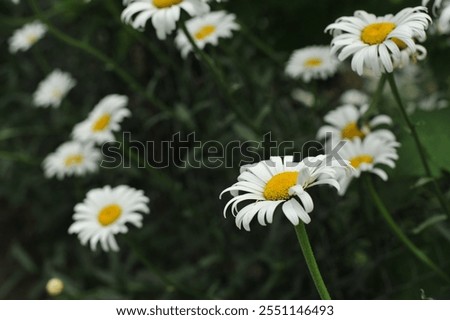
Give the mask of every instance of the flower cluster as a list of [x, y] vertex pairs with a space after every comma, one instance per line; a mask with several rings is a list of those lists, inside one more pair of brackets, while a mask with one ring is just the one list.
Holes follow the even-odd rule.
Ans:
[[325, 115], [324, 119], [328, 124], [319, 129], [317, 135], [318, 139], [324, 139], [331, 135], [331, 141], [329, 141], [331, 148], [337, 145], [341, 141], [345, 141], [339, 152], [339, 156], [343, 159], [348, 161], [355, 170], [352, 175], [340, 174], [338, 178], [341, 187], [338, 194], [344, 195], [353, 177], [359, 177], [361, 173], [367, 171], [375, 174], [384, 180], [388, 179], [387, 173], [377, 166], [380, 165], [386, 165], [393, 168], [398, 157], [396, 149], [399, 145], [394, 135], [390, 130], [383, 127], [392, 124], [392, 119], [386, 115], [377, 115], [366, 121], [366, 116], [369, 106], [366, 104], [359, 107], [349, 104], [338, 107], [336, 110], [331, 111]]

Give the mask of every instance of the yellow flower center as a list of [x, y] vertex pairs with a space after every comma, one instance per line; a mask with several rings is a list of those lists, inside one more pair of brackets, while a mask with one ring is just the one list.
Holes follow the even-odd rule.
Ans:
[[101, 209], [98, 215], [98, 219], [99, 223], [103, 226], [107, 226], [113, 223], [120, 217], [122, 213], [122, 209], [119, 205], [115, 204], [110, 205], [106, 206], [105, 207]]
[[170, 7], [174, 5], [176, 5], [184, 1], [182, 0], [153, 0], [153, 5], [158, 8], [165, 8]]
[[361, 131], [356, 122], [352, 122], [348, 124], [341, 130], [341, 135], [343, 139], [347, 139], [351, 140], [356, 137], [363, 138], [365, 137], [365, 133]]
[[373, 163], [373, 157], [367, 154], [363, 154], [353, 158], [350, 160], [350, 164], [355, 168], [357, 168], [361, 166], [361, 164], [366, 163]]
[[84, 159], [83, 155], [79, 154], [74, 154], [76, 155], [71, 155], [67, 157], [66, 156], [65, 162], [65, 166], [68, 167], [69, 167], [81, 164], [84, 160]]
[[197, 31], [194, 35], [194, 37], [198, 40], [202, 40], [206, 38], [215, 32], [216, 28], [214, 25], [205, 25]]
[[92, 130], [95, 131], [103, 131], [109, 124], [111, 117], [111, 115], [109, 114], [105, 114], [98, 118], [98, 119], [92, 126]]
[[[364, 43], [371, 45], [381, 44], [385, 41], [389, 33], [396, 28], [396, 24], [391, 22], [381, 22], [379, 23], [374, 23], [367, 26], [362, 30], [361, 39]], [[403, 41], [397, 38], [393, 38], [391, 39], [401, 50], [406, 48], [407, 46]]]
[[268, 200], [274, 201], [279, 200], [285, 200], [290, 199], [289, 190], [292, 186], [296, 185], [299, 172], [294, 172], [284, 172], [273, 176], [267, 183], [265, 187], [263, 195]]
[[33, 34], [30, 34], [26, 36], [26, 38], [29, 44], [33, 44], [37, 42], [38, 38], [37, 35]]
[[55, 89], [53, 90], [52, 91], [52, 96], [57, 99], [58, 99], [62, 97], [62, 92], [60, 90], [56, 89]]
[[318, 67], [323, 64], [323, 60], [319, 58], [310, 58], [304, 62], [304, 66], [306, 67], [310, 67], [315, 68], [313, 67]]

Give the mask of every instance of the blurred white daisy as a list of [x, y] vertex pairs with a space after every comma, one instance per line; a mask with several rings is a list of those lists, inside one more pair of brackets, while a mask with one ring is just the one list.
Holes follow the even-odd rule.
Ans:
[[339, 151], [339, 155], [345, 160], [348, 160], [354, 169], [353, 175], [340, 174], [338, 178], [340, 185], [339, 195], [343, 195], [346, 191], [352, 179], [360, 177], [362, 172], [369, 172], [377, 175], [385, 181], [388, 180], [388, 176], [386, 172], [378, 167], [378, 165], [385, 165], [392, 168], [395, 168], [395, 162], [398, 158], [398, 156], [396, 148], [401, 145], [395, 140], [391, 141], [380, 140], [377, 136], [370, 135], [363, 140], [356, 138], [344, 144]]
[[209, 11], [209, 6], [204, 0], [130, 0], [122, 13], [122, 19], [125, 23], [129, 23], [136, 29], [144, 29], [148, 19], [152, 18], [152, 23], [159, 39], [165, 39], [167, 35], [173, 32], [176, 28], [176, 24], [180, 17], [182, 10], [186, 11], [190, 16], [195, 16], [203, 14]]
[[76, 82], [70, 74], [62, 71], [58, 69], [56, 69], [43, 80], [39, 84], [37, 89], [33, 96], [34, 105], [38, 107], [46, 107], [50, 106], [55, 107], [59, 107], [62, 100], [67, 94], [76, 84]]
[[331, 53], [329, 46], [312, 46], [294, 51], [288, 62], [285, 70], [286, 74], [293, 78], [302, 78], [302, 81], [309, 82], [313, 79], [326, 79], [332, 76], [336, 73], [339, 62]]
[[[236, 16], [233, 14], [229, 14], [224, 11], [214, 11], [201, 16], [190, 19], [186, 23], [186, 28], [199, 48], [203, 49], [208, 43], [217, 46], [220, 38], [232, 38], [232, 32], [240, 29], [239, 25], [236, 22]], [[185, 57], [193, 50], [192, 46], [188, 39], [181, 29], [179, 30], [175, 41], [177, 46], [181, 51], [182, 56]]]
[[307, 224], [311, 221], [309, 214], [313, 211], [314, 205], [311, 197], [306, 190], [314, 185], [327, 184], [339, 189], [339, 185], [335, 178], [336, 173], [335, 169], [348, 167], [348, 163], [342, 163], [322, 155], [315, 157], [304, 158], [300, 163], [293, 163], [293, 156], [279, 157], [271, 157], [269, 161], [263, 161], [253, 165], [242, 166], [237, 183], [221, 192], [220, 198], [224, 193], [230, 192], [233, 197], [226, 205], [223, 212], [225, 217], [229, 207], [236, 218], [235, 222], [238, 228], [244, 227], [249, 232], [252, 219], [257, 216], [258, 222], [264, 226], [268, 223], [272, 223], [275, 210], [281, 205], [283, 213], [293, 225], [297, 225], [301, 221]]
[[369, 103], [369, 96], [365, 93], [359, 90], [353, 89], [352, 89], [345, 91], [340, 97], [340, 101], [343, 105], [348, 104], [358, 106], [362, 106]]
[[427, 8], [419, 6], [412, 8], [405, 8], [395, 15], [390, 14], [379, 17], [361, 10], [355, 12], [353, 17], [341, 17], [327, 27], [324, 31], [332, 33], [333, 37], [331, 44], [331, 50], [333, 54], [336, 54], [339, 60], [343, 61], [352, 56], [351, 68], [361, 76], [365, 68], [377, 75], [387, 72], [392, 72], [396, 66], [394, 62], [400, 59], [401, 50], [407, 48], [414, 54], [417, 49], [415, 41], [424, 41], [426, 38], [426, 31], [432, 18], [426, 13]]
[[72, 135], [75, 140], [82, 141], [91, 141], [100, 144], [107, 142], [116, 141], [113, 132], [120, 130], [120, 123], [125, 117], [129, 117], [131, 114], [130, 110], [126, 108], [129, 99], [125, 96], [115, 94], [111, 94], [103, 98], [93, 109], [86, 120], [76, 125], [73, 130]]
[[314, 94], [308, 91], [304, 90], [300, 88], [297, 88], [292, 91], [291, 95], [293, 99], [305, 105], [305, 106], [310, 108], [314, 106], [315, 101], [315, 97]]
[[422, 0], [422, 5], [426, 7], [431, 7], [432, 9], [432, 14], [436, 16], [443, 6], [449, 2], [448, 0]]
[[90, 247], [94, 252], [99, 242], [104, 251], [118, 251], [119, 247], [115, 239], [114, 235], [121, 233], [127, 233], [128, 229], [127, 222], [139, 228], [142, 227], [143, 213], [149, 213], [150, 211], [148, 206], [149, 198], [145, 196], [143, 191], [132, 188], [125, 185], [121, 185], [114, 188], [107, 186], [101, 188], [89, 190], [83, 202], [78, 204], [74, 207], [73, 223], [69, 228], [68, 233], [77, 235], [83, 246], [90, 242]]
[[360, 107], [357, 107], [353, 105], [343, 105], [329, 112], [325, 115], [324, 120], [329, 125], [324, 125], [318, 130], [317, 137], [319, 139], [325, 139], [328, 133], [339, 140], [351, 140], [357, 138], [363, 139], [369, 136], [374, 136], [382, 140], [395, 140], [395, 137], [392, 132], [386, 129], [376, 128], [377, 126], [384, 125], [392, 125], [392, 119], [386, 115], [379, 115], [374, 117], [360, 127], [358, 124], [361, 118], [367, 111], [369, 106], [367, 104]]
[[34, 21], [36, 22], [29, 23], [23, 26], [22, 28], [15, 30], [12, 36], [9, 40], [9, 50], [11, 53], [15, 53], [19, 51], [26, 51], [45, 35], [47, 29], [45, 25], [38, 21]]
[[20, 2], [20, 0], [11, 0], [11, 2], [15, 4], [19, 4]]
[[58, 147], [56, 151], [47, 156], [43, 162], [44, 171], [46, 178], [51, 178], [55, 176], [59, 179], [62, 179], [66, 176], [81, 176], [98, 171], [99, 163], [102, 157], [101, 153], [98, 149], [94, 148], [92, 144], [86, 144], [75, 141], [71, 141], [65, 143]]

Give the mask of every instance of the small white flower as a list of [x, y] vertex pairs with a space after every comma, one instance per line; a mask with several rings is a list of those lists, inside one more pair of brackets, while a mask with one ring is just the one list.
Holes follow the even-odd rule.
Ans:
[[384, 140], [395, 140], [395, 137], [390, 130], [375, 128], [380, 125], [392, 125], [392, 119], [386, 115], [380, 115], [376, 116], [360, 127], [357, 125], [361, 118], [368, 110], [368, 104], [358, 107], [351, 105], [343, 105], [327, 113], [324, 118], [324, 121], [329, 124], [321, 127], [318, 131], [317, 136], [319, 140], [327, 137], [327, 133], [340, 140], [351, 140], [357, 138], [363, 139], [369, 136], [375, 136], [379, 139]]
[[331, 53], [329, 46], [312, 46], [294, 51], [288, 62], [285, 70], [286, 74], [293, 78], [302, 78], [304, 82], [309, 82], [313, 79], [326, 79], [332, 76], [336, 73], [339, 62]]
[[20, 0], [11, 0], [12, 3], [16, 4], [16, 5], [20, 3]]
[[416, 41], [424, 41], [426, 38], [426, 31], [432, 18], [426, 13], [426, 8], [421, 6], [413, 8], [405, 8], [395, 15], [390, 14], [379, 17], [361, 10], [354, 13], [354, 16], [348, 17], [341, 17], [334, 23], [328, 26], [324, 31], [332, 33], [333, 37], [331, 44], [331, 50], [333, 54], [336, 54], [339, 60], [343, 61], [352, 56], [351, 68], [361, 76], [364, 72], [365, 68], [376, 75], [393, 72], [396, 67], [396, 61], [400, 60], [401, 50], [408, 48], [413, 55], [417, 49]]
[[57, 68], [43, 80], [39, 84], [37, 89], [33, 96], [34, 105], [38, 107], [46, 107], [50, 106], [55, 107], [59, 107], [62, 100], [67, 94], [76, 84], [76, 82], [69, 73], [63, 72]]
[[73, 130], [72, 135], [75, 140], [82, 141], [91, 141], [100, 144], [107, 142], [116, 141], [113, 132], [120, 131], [120, 123], [125, 117], [129, 117], [131, 114], [130, 110], [126, 108], [128, 101], [128, 97], [120, 95], [113, 94], [107, 96], [100, 101], [89, 114], [86, 120], [76, 125]]
[[378, 165], [385, 165], [392, 168], [395, 168], [395, 162], [398, 158], [398, 156], [396, 148], [401, 145], [396, 141], [389, 141], [381, 140], [377, 137], [372, 135], [367, 137], [362, 141], [360, 138], [356, 138], [350, 141], [347, 141], [338, 152], [342, 159], [348, 160], [355, 170], [352, 176], [342, 174], [338, 176], [338, 179], [341, 187], [338, 194], [342, 195], [345, 193], [350, 183], [354, 177], [359, 178], [362, 172], [369, 172], [379, 176], [379, 177], [385, 181], [389, 180], [386, 172], [378, 167]]
[[243, 166], [237, 183], [223, 191], [220, 196], [229, 191], [233, 197], [226, 205], [223, 212], [225, 217], [228, 208], [236, 218], [235, 222], [238, 228], [242, 227], [249, 232], [251, 222], [256, 215], [260, 224], [264, 226], [268, 223], [272, 223], [275, 211], [281, 204], [283, 213], [294, 226], [302, 221], [307, 224], [311, 221], [309, 214], [313, 211], [314, 205], [313, 200], [306, 190], [314, 185], [327, 184], [339, 189], [339, 185], [335, 178], [337, 168], [348, 168], [348, 163], [341, 164], [322, 155], [321, 156], [304, 158], [300, 163], [293, 163], [293, 156], [285, 156], [284, 160], [280, 157], [271, 157], [269, 161], [263, 161], [256, 164]]
[[152, 18], [152, 23], [157, 33], [158, 39], [165, 39], [167, 35], [172, 33], [176, 28], [176, 24], [180, 17], [182, 10], [186, 11], [191, 16], [195, 16], [203, 14], [209, 11], [209, 5], [202, 0], [129, 0], [126, 7], [122, 13], [122, 19], [125, 23], [129, 23], [136, 29], [144, 29], [148, 19]]
[[71, 141], [63, 144], [57, 148], [57, 150], [46, 157], [43, 163], [44, 170], [46, 178], [51, 178], [55, 176], [59, 179], [63, 179], [66, 176], [81, 176], [98, 171], [99, 162], [102, 156], [98, 149], [94, 148], [92, 144], [85, 144], [75, 141]]
[[351, 89], [346, 91], [342, 94], [340, 98], [340, 102], [343, 104], [348, 104], [358, 106], [362, 106], [369, 103], [369, 96], [365, 93], [361, 91], [355, 89]]
[[315, 98], [314, 94], [308, 91], [302, 90], [304, 89], [297, 88], [292, 91], [291, 95], [293, 99], [303, 104], [308, 107], [313, 107], [315, 102]]
[[34, 21], [36, 22], [29, 23], [25, 25], [21, 28], [14, 31], [13, 36], [9, 40], [9, 50], [11, 53], [15, 53], [19, 51], [26, 51], [45, 35], [47, 29], [45, 25], [38, 21]]
[[440, 14], [437, 20], [436, 27], [438, 32], [442, 34], [449, 34], [450, 32], [450, 1], [443, 9]]
[[[211, 12], [201, 16], [190, 19], [186, 23], [186, 28], [199, 48], [203, 49], [207, 44], [211, 44], [217, 46], [220, 38], [232, 38], [232, 32], [240, 29], [239, 25], [235, 22], [236, 18], [235, 14], [228, 14], [224, 11], [217, 11], [215, 12]], [[180, 29], [175, 40], [177, 46], [181, 51], [182, 56], [185, 57], [193, 50], [192, 46], [185, 34]]]
[[121, 233], [127, 233], [128, 229], [127, 222], [139, 228], [142, 227], [142, 223], [143, 217], [141, 213], [150, 213], [148, 206], [149, 198], [145, 196], [143, 191], [132, 188], [124, 185], [113, 188], [107, 186], [89, 191], [83, 203], [77, 204], [74, 208], [73, 223], [69, 228], [68, 233], [77, 235], [83, 246], [90, 242], [90, 247], [94, 252], [99, 242], [104, 251], [118, 251], [119, 247], [115, 239], [114, 235]]

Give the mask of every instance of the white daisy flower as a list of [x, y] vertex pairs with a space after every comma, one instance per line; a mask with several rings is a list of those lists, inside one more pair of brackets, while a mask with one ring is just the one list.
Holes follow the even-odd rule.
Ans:
[[131, 114], [130, 110], [126, 108], [129, 99], [125, 96], [115, 94], [111, 94], [102, 99], [93, 109], [86, 120], [76, 125], [73, 130], [72, 135], [75, 140], [82, 141], [91, 141], [100, 144], [107, 142], [116, 141], [113, 132], [120, 130], [120, 123], [125, 117], [129, 117]]
[[65, 143], [58, 147], [56, 151], [47, 156], [43, 162], [44, 171], [46, 178], [51, 178], [55, 176], [59, 179], [62, 179], [66, 176], [81, 176], [98, 171], [99, 163], [102, 157], [101, 153], [98, 149], [94, 148], [92, 144], [85, 144], [75, 141], [71, 141]]
[[346, 91], [342, 94], [340, 98], [340, 102], [344, 105], [348, 104], [358, 106], [362, 106], [369, 103], [369, 96], [365, 93], [361, 91], [355, 89], [351, 89]]
[[333, 34], [333, 39], [331, 43], [331, 50], [333, 54], [336, 54], [339, 60], [343, 61], [352, 56], [351, 68], [361, 76], [365, 68], [377, 75], [387, 72], [392, 72], [396, 66], [395, 64], [396, 60], [400, 59], [401, 50], [408, 48], [412, 53], [416, 52], [417, 48], [415, 41], [424, 41], [426, 38], [426, 31], [432, 18], [426, 13], [426, 8], [420, 6], [413, 8], [407, 8], [402, 10], [394, 16], [391, 14], [379, 17], [361, 10], [354, 13], [354, 16], [348, 17], [341, 17], [334, 23], [328, 26], [325, 31]]
[[442, 8], [442, 6], [448, 3], [450, 1], [446, 0], [422, 0], [422, 6], [429, 7], [429, 5], [431, 6], [434, 17], [438, 15], [438, 11]]
[[354, 177], [359, 178], [362, 172], [369, 172], [377, 175], [385, 181], [388, 180], [388, 176], [386, 172], [378, 167], [378, 165], [385, 165], [392, 168], [395, 168], [395, 162], [398, 158], [398, 156], [396, 148], [401, 145], [396, 141], [388, 141], [382, 140], [375, 136], [371, 135], [362, 140], [358, 137], [350, 141], [347, 141], [339, 151], [339, 155], [345, 160], [348, 160], [354, 169], [353, 175], [341, 174], [338, 177], [340, 187], [339, 194], [343, 195], [346, 191], [350, 183]]
[[315, 101], [315, 97], [314, 94], [308, 91], [304, 90], [300, 88], [297, 88], [292, 91], [291, 95], [293, 99], [305, 105], [305, 106], [310, 108], [314, 106]]
[[142, 223], [143, 217], [141, 213], [149, 213], [150, 211], [148, 206], [149, 198], [145, 196], [143, 191], [132, 188], [125, 185], [121, 185], [114, 188], [107, 186], [89, 191], [83, 203], [77, 204], [74, 208], [75, 212], [73, 216], [74, 222], [69, 228], [68, 233], [77, 235], [83, 246], [90, 242], [90, 247], [94, 252], [99, 242], [104, 251], [118, 251], [119, 247], [115, 239], [114, 235], [121, 233], [127, 233], [128, 229], [127, 222], [139, 228], [142, 227]]
[[34, 21], [36, 22], [29, 23], [25, 25], [21, 28], [14, 31], [13, 36], [9, 40], [9, 50], [11, 53], [15, 53], [19, 51], [26, 51], [45, 35], [47, 29], [45, 25], [38, 21]]
[[34, 105], [38, 107], [46, 107], [50, 106], [55, 107], [59, 107], [62, 101], [67, 94], [76, 84], [76, 82], [70, 74], [62, 71], [58, 69], [56, 69], [43, 80], [39, 83], [38, 87], [33, 96]]
[[306, 190], [314, 185], [327, 184], [339, 189], [339, 185], [335, 178], [337, 168], [347, 168], [348, 163], [339, 164], [336, 160], [322, 155], [303, 159], [300, 163], [293, 163], [293, 156], [286, 156], [283, 161], [281, 157], [271, 157], [269, 161], [263, 161], [256, 164], [242, 167], [237, 183], [223, 191], [220, 196], [229, 191], [233, 197], [226, 205], [223, 212], [225, 217], [229, 207], [236, 218], [235, 222], [238, 228], [242, 226], [249, 232], [252, 219], [257, 216], [258, 222], [264, 226], [268, 223], [272, 223], [275, 210], [281, 205], [283, 213], [293, 225], [297, 225], [301, 221], [307, 224], [311, 221], [309, 214], [313, 211], [314, 205], [311, 197]]
[[285, 70], [286, 74], [293, 78], [301, 78], [305, 82], [309, 82], [313, 79], [326, 79], [332, 76], [336, 73], [339, 62], [331, 53], [329, 46], [312, 46], [294, 51], [288, 62]]
[[176, 28], [176, 24], [180, 17], [182, 10], [186, 11], [190, 16], [195, 16], [203, 14], [209, 11], [209, 5], [202, 0], [129, 0], [127, 6], [122, 13], [122, 19], [125, 23], [129, 23], [136, 29], [144, 29], [148, 19], [152, 18], [152, 23], [157, 33], [158, 39], [165, 39], [167, 35], [173, 32]]
[[[232, 38], [232, 32], [240, 29], [239, 25], [236, 22], [236, 16], [233, 14], [228, 14], [224, 11], [214, 11], [201, 16], [190, 19], [186, 23], [186, 28], [199, 48], [203, 49], [207, 44], [211, 44], [217, 46], [220, 38]], [[177, 46], [181, 51], [182, 56], [185, 57], [193, 50], [192, 46], [185, 34], [180, 29], [175, 40]]]
[[446, 3], [448, 4], [444, 7], [439, 16], [436, 23], [436, 27], [437, 31], [441, 34], [449, 34], [450, 32], [450, 3]]
[[12, 3], [16, 4], [16, 5], [20, 3], [20, 0], [11, 0]]
[[376, 127], [380, 125], [392, 125], [392, 119], [386, 115], [380, 115], [376, 116], [366, 123], [360, 128], [358, 124], [361, 118], [368, 110], [369, 106], [367, 104], [360, 107], [357, 107], [353, 105], [343, 105], [329, 112], [325, 115], [324, 120], [328, 125], [323, 126], [318, 130], [317, 137], [319, 139], [325, 139], [328, 133], [339, 140], [351, 140], [357, 138], [363, 139], [369, 136], [375, 136], [379, 139], [384, 140], [395, 140], [395, 137], [390, 130], [377, 128]]

